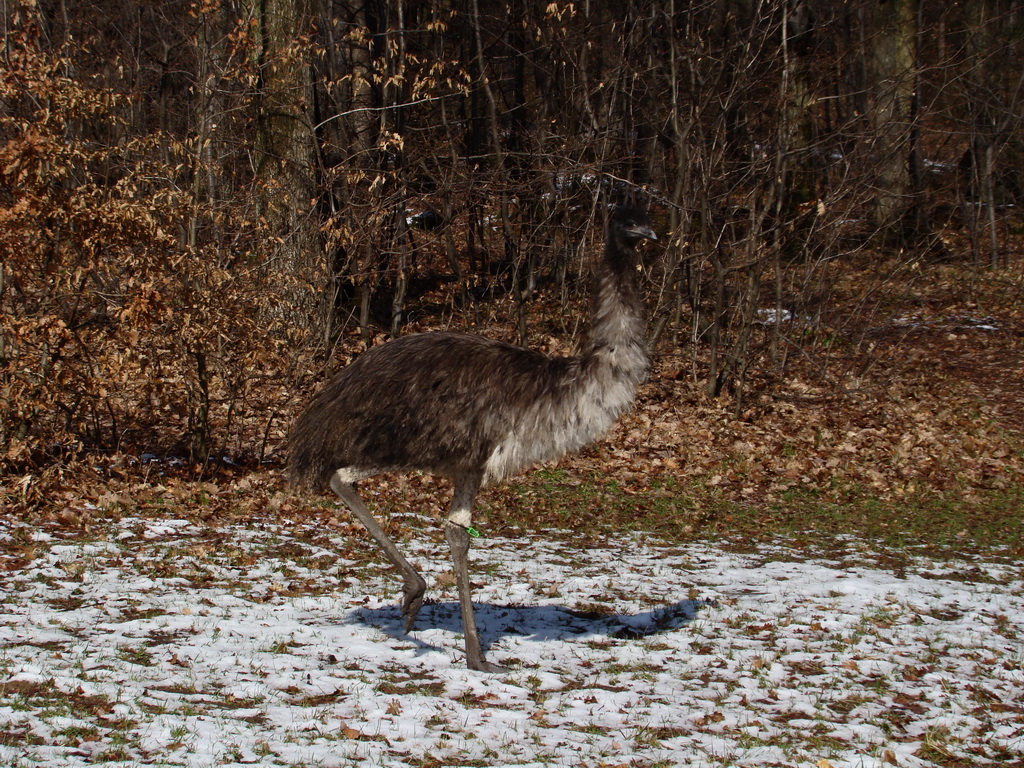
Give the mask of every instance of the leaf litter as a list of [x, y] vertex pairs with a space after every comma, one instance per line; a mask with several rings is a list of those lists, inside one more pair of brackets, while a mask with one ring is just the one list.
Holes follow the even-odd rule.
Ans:
[[432, 588], [415, 630], [405, 636], [398, 611], [399, 581], [382, 563], [353, 548], [353, 538], [311, 520], [221, 525], [186, 520], [127, 518], [82, 538], [16, 522], [0, 523], [2, 601], [0, 605], [0, 764], [11, 766], [407, 765], [852, 766], [1008, 765], [1024, 763], [1024, 569], [1018, 560], [970, 556], [940, 562], [919, 558], [897, 572], [827, 556], [810, 556], [781, 541], [743, 554], [700, 541], [684, 546], [628, 535], [582, 549], [572, 532], [482, 540], [473, 552], [472, 574], [483, 642], [506, 673], [487, 675], [464, 669], [457, 601], [441, 536], [423, 529], [422, 540], [406, 543]]

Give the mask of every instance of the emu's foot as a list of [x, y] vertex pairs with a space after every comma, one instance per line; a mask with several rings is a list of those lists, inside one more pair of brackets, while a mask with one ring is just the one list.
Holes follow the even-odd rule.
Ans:
[[467, 667], [470, 669], [487, 673], [496, 674], [507, 671], [506, 667], [486, 661], [482, 657], [478, 659], [467, 659]]
[[408, 633], [411, 629], [422, 606], [426, 587], [426, 583], [419, 575], [412, 575], [405, 579], [403, 590], [402, 614], [405, 618], [404, 625], [404, 632]]
[[466, 661], [468, 669], [489, 673], [500, 673], [506, 671], [505, 667], [487, 661], [474, 631], [471, 637], [467, 637], [466, 650]]

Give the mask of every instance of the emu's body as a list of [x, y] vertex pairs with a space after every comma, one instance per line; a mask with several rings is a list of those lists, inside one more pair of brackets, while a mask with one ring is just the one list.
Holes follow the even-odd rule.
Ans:
[[467, 566], [472, 505], [479, 487], [505, 478], [530, 465], [576, 450], [602, 434], [633, 402], [637, 386], [646, 378], [649, 362], [645, 347], [643, 306], [637, 286], [635, 245], [642, 239], [656, 239], [642, 212], [622, 207], [611, 216], [604, 258], [597, 267], [590, 332], [579, 356], [559, 358], [477, 336], [439, 332], [410, 335], [367, 351], [334, 377], [297, 420], [290, 437], [290, 470], [293, 483], [313, 490], [329, 485], [353, 511], [403, 575], [405, 628], [410, 630], [423, 599], [426, 584], [377, 524], [355, 491], [355, 481], [385, 471], [420, 470], [452, 478], [456, 487], [445, 533], [452, 552], [461, 605], [468, 665], [475, 669], [496, 669], [483, 658], [473, 617]]

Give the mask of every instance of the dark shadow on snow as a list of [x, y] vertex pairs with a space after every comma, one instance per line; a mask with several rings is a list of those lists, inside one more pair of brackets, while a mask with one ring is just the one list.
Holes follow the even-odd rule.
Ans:
[[[715, 603], [707, 600], [683, 600], [645, 612], [625, 615], [575, 610], [560, 606], [507, 606], [473, 603], [482, 647], [485, 652], [503, 637], [509, 635], [542, 640], [573, 640], [581, 637], [596, 636], [617, 639], [636, 639], [674, 631], [690, 623], [701, 609]], [[448, 650], [423, 641], [416, 630], [439, 629], [456, 634], [463, 632], [458, 601], [424, 603], [411, 633], [406, 634], [397, 605], [375, 609], [359, 608], [346, 615], [349, 622], [365, 624], [376, 628], [392, 638], [413, 643], [420, 653]]]

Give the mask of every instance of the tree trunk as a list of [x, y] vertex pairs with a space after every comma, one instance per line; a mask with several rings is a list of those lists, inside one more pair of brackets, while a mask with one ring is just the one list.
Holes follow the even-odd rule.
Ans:
[[[316, 223], [313, 217], [312, 203], [315, 191], [313, 176], [314, 135], [310, 120], [312, 100], [312, 84], [306, 37], [310, 20], [305, 0], [258, 0], [255, 16], [260, 27], [256, 174], [258, 211], [269, 234], [279, 244], [284, 262], [298, 273], [307, 273], [321, 268]], [[294, 306], [294, 310], [314, 315], [312, 306]]]
[[872, 114], [873, 142], [877, 190], [874, 207], [875, 222], [884, 236], [900, 235], [907, 216], [914, 204], [911, 194], [912, 186], [911, 159], [913, 155], [913, 101], [915, 96], [916, 30], [918, 0], [879, 0], [875, 13], [875, 35], [870, 53], [873, 103]]

